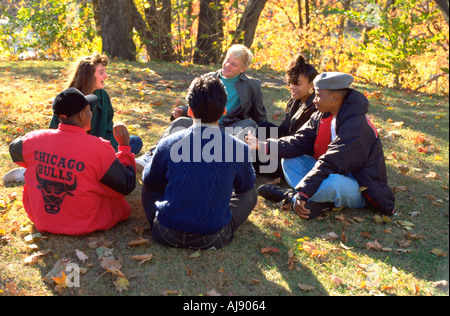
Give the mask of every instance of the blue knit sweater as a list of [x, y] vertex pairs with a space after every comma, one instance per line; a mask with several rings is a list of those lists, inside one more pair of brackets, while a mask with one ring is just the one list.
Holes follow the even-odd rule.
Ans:
[[[205, 235], [215, 233], [231, 221], [231, 212], [229, 208], [230, 199], [233, 192], [239, 193], [247, 191], [253, 188], [255, 183], [255, 175], [247, 145], [231, 136], [222, 132], [217, 126], [195, 125], [190, 128], [174, 134], [162, 140], [158, 145], [151, 162], [145, 169], [143, 173], [143, 182], [154, 196], [157, 218], [161, 224], [169, 228], [189, 233]], [[146, 201], [148, 205], [154, 201]]]

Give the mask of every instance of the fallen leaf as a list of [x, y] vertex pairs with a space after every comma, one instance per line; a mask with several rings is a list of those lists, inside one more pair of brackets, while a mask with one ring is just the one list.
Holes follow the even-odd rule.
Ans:
[[61, 276], [61, 272], [65, 270], [67, 265], [71, 264], [70, 259], [64, 258], [63, 259], [59, 259], [55, 264], [53, 268], [43, 277], [43, 281], [49, 284], [54, 284], [55, 282], [52, 277], [59, 277]]
[[84, 263], [88, 258], [88, 256], [86, 255], [81, 251], [77, 249], [75, 249], [75, 252], [78, 259]]
[[200, 256], [200, 251], [197, 251], [193, 252], [190, 256], [190, 258], [196, 258]]
[[335, 285], [341, 285], [343, 282], [341, 278], [337, 276], [331, 276], [329, 277]]
[[449, 287], [447, 286], [449, 285], [448, 282], [446, 280], [440, 280], [442, 281], [437, 281], [432, 284], [436, 287], [437, 286]]
[[124, 277], [119, 277], [114, 283], [114, 285], [116, 289], [116, 291], [120, 292], [128, 290], [129, 286], [129, 281]]
[[407, 166], [402, 164], [403, 165], [399, 165], [398, 168], [402, 174], [407, 174], [410, 170], [411, 169]]
[[376, 239], [374, 242], [367, 242], [366, 245], [366, 249], [369, 250], [373, 249], [379, 251], [383, 249], [383, 248], [377, 241]]
[[136, 239], [138, 240], [133, 240], [127, 243], [129, 244], [126, 245], [131, 246], [137, 246], [149, 243], [149, 239]]
[[55, 288], [53, 289], [57, 292], [61, 294], [63, 291], [67, 286], [66, 280], [66, 276], [64, 272], [61, 272], [61, 277], [52, 277], [52, 278], [56, 284]]
[[313, 286], [303, 284], [299, 283], [298, 286], [302, 291], [311, 291], [315, 290], [315, 287]]
[[424, 177], [426, 178], [435, 179], [439, 180], [437, 179], [440, 179], [440, 176], [436, 174], [438, 173], [431, 171]]
[[180, 291], [176, 290], [169, 290], [167, 289], [163, 291], [162, 294], [166, 296], [171, 295], [179, 295], [180, 293]]
[[439, 257], [442, 257], [447, 256], [447, 252], [446, 254], [442, 249], [439, 248], [435, 248], [430, 251], [430, 252], [435, 255]]
[[42, 238], [42, 235], [39, 233], [33, 233], [35, 234], [31, 234], [25, 237], [24, 240], [26, 242], [33, 242], [35, 240]]
[[212, 289], [206, 292], [207, 297], [208, 296], [221, 296], [221, 294], [220, 294], [216, 291], [213, 289]]
[[106, 270], [108, 270], [112, 268], [117, 268], [115, 269], [120, 270], [122, 267], [122, 265], [119, 260], [114, 259], [110, 258], [104, 258], [101, 263], [101, 266]]
[[393, 190], [394, 193], [399, 192], [404, 192], [408, 190], [407, 186], [395, 186], [394, 185]]
[[151, 261], [153, 257], [153, 254], [142, 254], [144, 255], [139, 255], [128, 257], [131, 259], [140, 261], [139, 265], [141, 265], [146, 262], [149, 261]]
[[24, 261], [25, 264], [33, 264], [37, 262], [39, 258], [46, 255], [52, 251], [49, 249], [45, 250], [40, 250], [25, 258]]

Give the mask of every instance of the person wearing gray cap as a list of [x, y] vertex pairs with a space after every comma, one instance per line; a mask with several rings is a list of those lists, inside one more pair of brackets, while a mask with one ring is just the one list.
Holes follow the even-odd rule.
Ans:
[[276, 201], [292, 202], [294, 211], [302, 218], [311, 219], [334, 207], [363, 208], [370, 205], [375, 207], [385, 214], [390, 215], [395, 214], [395, 197], [387, 182], [387, 175], [382, 145], [376, 129], [367, 115], [369, 102], [363, 94], [350, 87], [354, 77], [348, 74], [337, 72], [325, 72], [317, 76], [314, 81], [316, 96], [313, 102], [318, 110], [304, 126], [294, 135], [281, 138], [277, 140], [269, 139], [264, 143], [260, 143], [257, 147], [266, 149], [266, 154], [277, 153], [282, 159], [283, 172], [287, 183], [294, 189], [284, 189], [280, 187], [264, 193], [263, 197]]
[[132, 209], [124, 197], [134, 190], [136, 177], [134, 156], [130, 148], [130, 137], [125, 126], [117, 123], [113, 128], [114, 136], [119, 145], [117, 154], [109, 141], [86, 133], [91, 127], [92, 112], [90, 107], [97, 102], [97, 96], [92, 94], [84, 96], [80, 91], [74, 88], [69, 88], [58, 94], [53, 101], [53, 112], [61, 121], [57, 129], [47, 129], [34, 131], [16, 139], [10, 145], [9, 150], [13, 162], [26, 169], [23, 196], [24, 210], [39, 232], [70, 235], [81, 235], [100, 230], [108, 230], [119, 222], [128, 218]]

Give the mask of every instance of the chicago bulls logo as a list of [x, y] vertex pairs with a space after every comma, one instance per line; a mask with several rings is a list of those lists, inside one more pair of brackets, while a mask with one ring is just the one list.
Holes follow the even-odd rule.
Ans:
[[45, 205], [45, 211], [51, 214], [55, 214], [59, 213], [61, 205], [67, 195], [73, 196], [72, 192], [77, 188], [77, 181], [76, 176], [72, 184], [68, 184], [41, 178], [37, 169], [36, 170], [36, 177], [39, 184], [37, 187], [42, 193]]

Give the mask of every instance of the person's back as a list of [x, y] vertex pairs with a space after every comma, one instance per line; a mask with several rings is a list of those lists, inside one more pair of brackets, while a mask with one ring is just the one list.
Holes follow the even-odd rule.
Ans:
[[[29, 217], [35, 225], [38, 231], [58, 234], [79, 235], [99, 230], [107, 230], [119, 222], [129, 217], [131, 209], [124, 196], [132, 191], [135, 185], [135, 173], [134, 156], [131, 152], [129, 146], [121, 145], [117, 154], [108, 141], [88, 134], [82, 126], [61, 123], [57, 129], [35, 131], [15, 140], [10, 146], [10, 152], [14, 162], [27, 169], [25, 173], [25, 184], [23, 196], [24, 207]], [[87, 109], [86, 120], [90, 120], [91, 111]]]
[[[211, 234], [230, 222], [231, 214], [229, 207], [230, 198], [233, 192], [241, 193], [253, 188], [255, 179], [248, 148], [244, 143], [225, 133], [216, 127], [199, 124], [195, 124], [191, 128], [177, 133], [162, 141], [155, 152], [155, 156], [151, 168], [145, 169], [143, 176], [144, 184], [154, 187], [158, 186], [165, 187], [164, 198], [158, 205], [159, 221], [167, 227], [197, 234]], [[167, 183], [160, 182], [164, 174], [164, 179], [168, 179]]]

